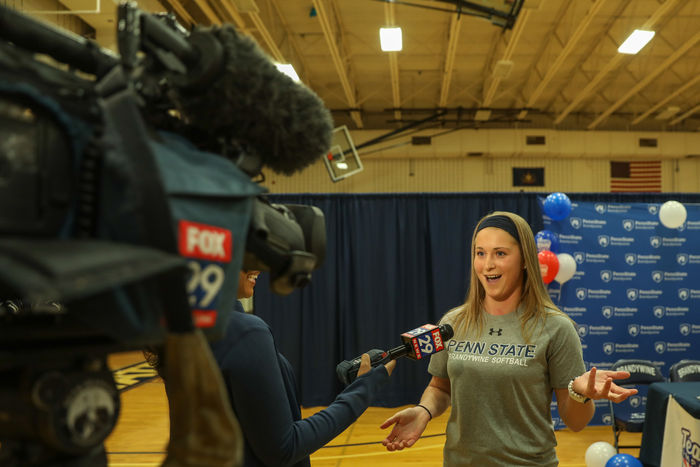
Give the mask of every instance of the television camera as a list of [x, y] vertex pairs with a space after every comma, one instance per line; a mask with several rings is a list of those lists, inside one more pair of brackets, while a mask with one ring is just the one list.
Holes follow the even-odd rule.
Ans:
[[91, 42], [0, 5], [0, 465], [106, 465], [103, 443], [116, 424], [121, 401], [106, 359], [111, 353], [165, 345], [169, 375], [179, 383], [168, 390], [169, 399], [188, 400], [189, 404], [171, 404], [171, 447], [181, 440], [180, 451], [187, 448], [195, 425], [178, 425], [180, 420], [196, 418], [209, 407], [232, 429], [221, 437], [238, 433], [227, 400], [205, 401], [195, 409], [198, 385], [222, 383], [205, 341], [222, 333], [224, 311], [232, 307], [240, 268], [269, 271], [272, 291], [283, 295], [307, 284], [326, 254], [324, 214], [314, 206], [272, 204], [256, 181], [264, 167], [289, 175], [306, 167], [328, 151], [332, 130], [331, 115], [313, 91], [281, 74], [255, 43], [231, 27], [183, 29], [171, 15], [145, 13], [129, 2], [118, 6], [117, 55]]

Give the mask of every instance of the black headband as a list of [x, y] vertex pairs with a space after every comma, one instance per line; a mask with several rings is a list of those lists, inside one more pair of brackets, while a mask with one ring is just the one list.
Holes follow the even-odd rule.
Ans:
[[477, 227], [477, 233], [483, 229], [487, 227], [493, 227], [498, 228], [507, 232], [520, 243], [520, 238], [516, 226], [514, 222], [510, 217], [503, 215], [494, 215], [485, 218]]

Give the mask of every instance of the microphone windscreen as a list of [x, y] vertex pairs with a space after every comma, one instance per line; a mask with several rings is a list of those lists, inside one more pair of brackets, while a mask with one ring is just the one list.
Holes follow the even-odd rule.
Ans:
[[202, 89], [180, 92], [181, 108], [190, 123], [205, 132], [232, 138], [243, 145], [245, 149], [259, 157], [264, 165], [279, 173], [290, 175], [303, 169], [327, 154], [331, 145], [333, 126], [331, 114], [322, 101], [310, 88], [293, 80], [278, 70], [274, 64], [253, 39], [240, 33], [230, 24], [205, 30], [218, 39], [224, 50], [224, 67], [219, 77]]

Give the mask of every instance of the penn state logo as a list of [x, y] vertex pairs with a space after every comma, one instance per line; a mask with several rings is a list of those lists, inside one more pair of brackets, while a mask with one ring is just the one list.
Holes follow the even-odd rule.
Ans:
[[689, 289], [683, 288], [682, 289], [678, 289], [678, 297], [682, 300], [684, 301], [688, 299], [690, 295]]
[[576, 295], [577, 299], [581, 300], [585, 300], [587, 295], [587, 289], [585, 288], [577, 288], [576, 291]]
[[627, 298], [631, 301], [635, 301], [638, 297], [639, 293], [638, 289], [634, 288], [629, 288], [631, 289], [627, 289], [626, 294]]
[[681, 323], [679, 326], [679, 330], [682, 336], [687, 336], [690, 334], [691, 330], [691, 325], [688, 323]]
[[607, 413], [602, 416], [602, 420], [603, 424], [607, 425], [611, 425], [612, 423], [612, 418], [611, 414]]
[[610, 318], [613, 316], [613, 307], [609, 306], [603, 306], [601, 310], [601, 312], [604, 317], [609, 319]]
[[606, 247], [609, 245], [610, 241], [609, 236], [607, 235], [599, 235], [598, 238], [598, 242], [600, 246], [605, 248]]
[[657, 236], [654, 236], [650, 237], [650, 245], [654, 248], [659, 248], [661, 244], [661, 238]]
[[658, 214], [659, 206], [656, 204], [649, 204], [647, 209], [650, 214], [654, 215]]
[[659, 271], [652, 271], [651, 276], [652, 280], [656, 283], [661, 283], [663, 279], [663, 272]]
[[604, 354], [608, 355], [612, 355], [614, 351], [614, 343], [610, 342], [605, 342], [602, 347]]
[[573, 255], [573, 257], [576, 263], [579, 264], [579, 265], [584, 263], [585, 259], [585, 253], [583, 252], [574, 252]]
[[636, 395], [634, 396], [629, 397], [629, 405], [634, 408], [638, 408], [641, 404], [641, 397], [640, 397]]
[[667, 346], [666, 342], [660, 342], [660, 341], [654, 343], [654, 350], [659, 354], [663, 354], [666, 350]]
[[625, 263], [631, 266], [636, 264], [637, 260], [637, 255], [634, 253], [626, 253], [624, 257]]
[[606, 205], [601, 203], [596, 203], [594, 206], [595, 211], [599, 214], [604, 214], [606, 211]]
[[632, 231], [634, 228], [634, 221], [630, 219], [624, 219], [622, 222], [622, 226], [624, 230], [628, 231]]
[[572, 228], [576, 229], [580, 229], [582, 224], [582, 222], [581, 218], [575, 217], [570, 217], [570, 219], [569, 221]]
[[629, 335], [633, 337], [637, 337], [638, 336], [640, 331], [640, 327], [639, 324], [628, 324], [628, 331]]
[[653, 315], [657, 318], [662, 318], [665, 314], [665, 307], [663, 306], [657, 306], [653, 307]]
[[676, 260], [678, 265], [684, 266], [687, 264], [689, 259], [688, 254], [684, 253], [678, 253], [676, 256]]
[[603, 282], [610, 282], [612, 279], [612, 272], [609, 270], [601, 270], [600, 273], [600, 277]]
[[588, 333], [588, 325], [584, 324], [579, 324], [578, 327], [578, 333], [580, 337], [585, 337]]

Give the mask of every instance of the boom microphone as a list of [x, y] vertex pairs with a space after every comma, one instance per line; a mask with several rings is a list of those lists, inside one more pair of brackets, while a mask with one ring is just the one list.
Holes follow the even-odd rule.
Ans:
[[197, 27], [190, 36], [193, 43], [205, 43], [197, 37], [209, 35], [215, 37], [223, 49], [223, 64], [220, 72], [213, 74], [215, 79], [211, 82], [199, 83], [193, 87], [178, 90], [174, 96], [188, 122], [202, 132], [230, 138], [241, 144], [244, 150], [258, 157], [262, 163], [276, 172], [289, 175], [306, 167], [328, 153], [331, 145], [333, 122], [329, 111], [321, 100], [311, 89], [280, 72], [252, 38], [242, 35], [231, 24], [220, 27]]
[[[400, 336], [404, 344], [386, 351], [375, 349], [368, 351], [372, 368], [400, 357], [407, 357], [411, 359], [418, 360], [444, 349], [444, 342], [452, 338], [454, 334], [453, 328], [448, 324], [443, 324], [438, 327], [431, 324], [426, 324], [420, 327], [404, 333]], [[361, 355], [351, 360], [345, 360], [337, 365], [336, 372], [340, 380], [346, 385], [351, 383], [357, 376], [361, 362]]]

